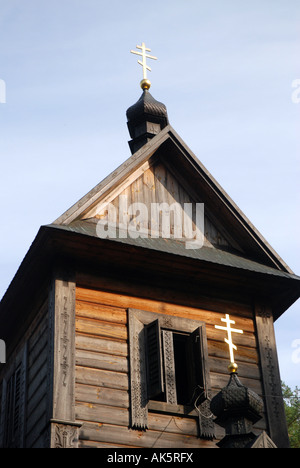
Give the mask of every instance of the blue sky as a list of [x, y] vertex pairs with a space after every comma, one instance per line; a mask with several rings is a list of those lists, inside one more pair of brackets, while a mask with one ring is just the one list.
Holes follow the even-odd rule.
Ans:
[[[144, 41], [159, 60], [151, 63], [152, 96], [166, 104], [171, 125], [288, 265], [300, 276], [300, 225], [299, 220], [300, 188], [299, 134], [300, 106], [292, 101], [292, 82], [300, 77], [300, 42], [299, 38], [300, 4], [298, 0], [266, 0], [247, 2], [236, 0], [169, 0], [148, 2], [112, 0], [108, 2], [100, 0], [0, 0], [0, 78], [6, 82], [6, 103], [0, 104], [0, 150], [1, 160], [0, 183], [1, 234], [0, 253], [0, 297], [4, 293], [41, 225], [50, 223], [130, 156], [125, 110], [140, 97], [141, 70], [130, 50]], [[292, 359], [293, 343], [300, 338], [300, 300], [275, 323], [282, 379], [292, 387], [300, 384], [300, 364]]]

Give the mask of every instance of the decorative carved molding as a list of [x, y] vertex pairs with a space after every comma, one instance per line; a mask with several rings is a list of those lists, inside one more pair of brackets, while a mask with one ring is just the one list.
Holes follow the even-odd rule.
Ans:
[[147, 387], [146, 386], [146, 368], [144, 348], [144, 324], [140, 322], [134, 314], [129, 314], [130, 356], [130, 388], [131, 410], [131, 427], [137, 429], [146, 430], [148, 426]]
[[174, 352], [173, 339], [173, 334], [169, 331], [163, 330], [163, 342], [165, 373], [165, 388], [167, 403], [172, 404], [177, 404], [177, 396], [176, 388], [175, 369]]
[[213, 415], [210, 408], [210, 398], [204, 401], [198, 408], [199, 418], [199, 437], [202, 438], [207, 439], [211, 439], [211, 440], [215, 438], [215, 425]]
[[[186, 414], [186, 407], [177, 404], [173, 332], [180, 331], [192, 335], [197, 329], [205, 326], [202, 322], [175, 317], [170, 317], [159, 314], [133, 309], [128, 309], [129, 338], [130, 372], [131, 427], [135, 429], [144, 430], [148, 429], [148, 405], [152, 410], [176, 414]], [[144, 327], [159, 319], [160, 326], [168, 329], [162, 331], [162, 339], [164, 370], [164, 382], [167, 402], [163, 402], [152, 400], [148, 402], [147, 392]], [[199, 437], [213, 439], [215, 435], [215, 426], [213, 416], [209, 407], [210, 397], [209, 397], [199, 405], [189, 407], [195, 418], [198, 414], [199, 424]], [[207, 368], [207, 388], [210, 389], [209, 375], [209, 371]], [[207, 360], [206, 353], [202, 358]], [[206, 337], [206, 332], [202, 335]]]
[[267, 363], [266, 368], [267, 368], [268, 386], [270, 390], [269, 397], [272, 402], [272, 406], [274, 415], [277, 420], [280, 416], [279, 406], [278, 391], [278, 385], [275, 362], [274, 361], [274, 355], [273, 351], [271, 347], [271, 343], [270, 339], [268, 335], [265, 336], [264, 344], [265, 358]]
[[71, 421], [75, 420], [75, 282], [70, 273], [63, 270], [61, 271], [56, 271], [53, 278], [49, 301], [49, 316], [50, 320], [49, 327], [50, 331], [49, 354], [49, 365], [51, 365], [51, 370], [48, 377], [52, 392], [50, 396], [52, 400], [51, 409], [49, 418]]
[[257, 336], [257, 340], [260, 358], [260, 366], [261, 370], [265, 404], [266, 408], [266, 417], [268, 425], [268, 431], [275, 444], [280, 448], [285, 448], [289, 447], [289, 441], [286, 423], [285, 413], [281, 388], [281, 382], [279, 370], [273, 321], [272, 308], [262, 302], [255, 305], [255, 317]]
[[62, 426], [56, 425], [55, 428], [55, 448], [73, 448], [78, 447], [78, 439], [77, 434], [78, 430], [75, 428], [71, 426]]
[[63, 297], [63, 309], [61, 313], [62, 334], [61, 339], [61, 347], [62, 351], [61, 356], [61, 365], [63, 377], [63, 381], [62, 383], [65, 388], [67, 385], [67, 381], [70, 367], [68, 349], [70, 340], [68, 339], [69, 333], [70, 323], [70, 315], [68, 312], [68, 298], [65, 294]]
[[79, 430], [82, 424], [78, 423], [74, 423], [67, 421], [59, 421], [51, 420], [50, 424], [51, 440], [51, 448], [78, 448], [79, 438]]

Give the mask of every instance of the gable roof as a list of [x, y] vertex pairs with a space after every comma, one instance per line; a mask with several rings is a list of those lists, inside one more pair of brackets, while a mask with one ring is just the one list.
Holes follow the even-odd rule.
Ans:
[[167, 124], [165, 128], [115, 170], [54, 222], [55, 225], [69, 225], [75, 221], [84, 220], [87, 215], [95, 206], [101, 202], [109, 200], [118, 192], [120, 186], [132, 178], [132, 181], [140, 175], [149, 161], [155, 157], [160, 159], [166, 166], [170, 167], [180, 182], [192, 193], [194, 198], [198, 197], [198, 201], [203, 203], [211, 219], [216, 225], [224, 228], [231, 243], [241, 255], [262, 264], [287, 273], [294, 274], [288, 266], [280, 257], [259, 232], [183, 141], [171, 126]]

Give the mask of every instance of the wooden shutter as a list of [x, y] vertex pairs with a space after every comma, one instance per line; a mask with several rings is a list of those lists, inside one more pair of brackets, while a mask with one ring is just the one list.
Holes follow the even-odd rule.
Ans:
[[208, 398], [210, 387], [210, 381], [208, 367], [208, 360], [207, 343], [205, 327], [201, 326], [194, 331], [190, 336], [188, 342], [188, 357], [189, 369], [188, 367], [189, 381], [190, 399], [193, 406], [196, 401], [199, 404]]
[[4, 418], [2, 422], [3, 426], [1, 432], [1, 446], [8, 448], [23, 448], [24, 444], [25, 408], [26, 384], [27, 362], [27, 345], [25, 345], [24, 349], [18, 357], [16, 358], [17, 366], [10, 375], [3, 390], [5, 397], [5, 405], [3, 414]]
[[195, 330], [189, 337], [188, 348], [188, 358], [190, 363], [189, 370], [189, 384], [191, 399], [191, 403], [198, 412], [199, 424], [199, 437], [212, 440], [215, 436], [215, 426], [212, 414], [210, 408], [210, 399], [211, 395], [209, 369], [208, 366], [208, 357], [207, 342], [205, 326], [203, 325]]
[[159, 320], [156, 320], [145, 327], [146, 360], [147, 372], [147, 379], [148, 399], [152, 399], [156, 397], [161, 394], [164, 390], [163, 385], [163, 362], [162, 357], [161, 334], [161, 330]]

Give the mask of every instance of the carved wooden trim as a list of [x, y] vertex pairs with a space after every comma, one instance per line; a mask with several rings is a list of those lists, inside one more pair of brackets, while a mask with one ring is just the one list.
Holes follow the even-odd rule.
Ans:
[[[130, 390], [131, 412], [131, 428], [146, 430], [148, 426], [148, 408], [157, 411], [166, 412], [170, 414], [184, 414], [197, 415], [199, 419], [199, 436], [204, 438], [213, 439], [215, 432], [215, 427], [210, 408], [210, 384], [208, 364], [206, 362], [206, 378], [208, 387], [207, 392], [208, 398], [196, 407], [189, 407], [189, 412], [186, 407], [177, 404], [174, 352], [173, 332], [183, 332], [191, 334], [200, 328], [206, 326], [203, 322], [148, 312], [135, 309], [128, 309], [129, 337], [130, 369]], [[145, 348], [145, 340], [144, 327], [156, 320], [159, 320], [160, 326], [166, 329], [162, 330], [163, 354], [165, 374], [165, 390], [167, 398], [167, 402], [148, 401], [146, 375]], [[207, 361], [207, 346], [203, 351]], [[205, 329], [203, 335], [206, 339]]]
[[284, 406], [281, 387], [281, 383], [278, 360], [277, 354], [272, 312], [271, 308], [265, 304], [260, 303], [255, 305], [255, 318], [259, 351], [264, 395], [264, 399], [266, 407], [266, 417], [270, 436], [278, 448], [284, 448], [289, 447], [289, 441], [286, 422]]
[[51, 359], [50, 365], [52, 370], [49, 377], [50, 381], [50, 388], [52, 388], [50, 418], [73, 421], [75, 418], [75, 282], [71, 275], [67, 272], [61, 271], [56, 271], [52, 283], [49, 302], [50, 312], [50, 322], [49, 327], [51, 331], [50, 343]]
[[176, 388], [175, 369], [174, 352], [173, 337], [173, 333], [169, 331], [163, 330], [163, 353], [164, 357], [165, 379], [165, 388], [167, 403], [172, 404], [177, 404], [177, 395]]
[[79, 438], [79, 431], [81, 424], [74, 423], [66, 421], [59, 421], [51, 420], [50, 426], [51, 436], [51, 448], [78, 448]]
[[137, 429], [143, 430], [147, 429], [148, 425], [147, 389], [146, 370], [145, 354], [144, 325], [137, 317], [134, 313], [129, 313], [129, 340], [130, 344], [129, 348], [130, 360], [130, 389], [131, 411], [131, 427]]
[[209, 398], [204, 401], [200, 405], [197, 409], [199, 418], [199, 436], [200, 438], [209, 439], [211, 440], [215, 438], [215, 425], [213, 415], [210, 408], [211, 394], [209, 391]]

